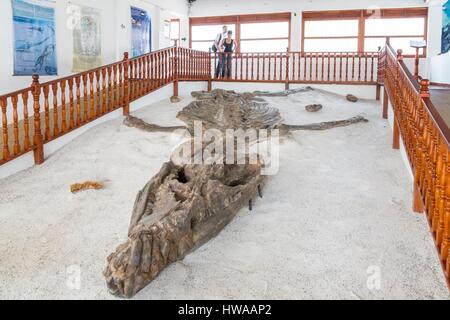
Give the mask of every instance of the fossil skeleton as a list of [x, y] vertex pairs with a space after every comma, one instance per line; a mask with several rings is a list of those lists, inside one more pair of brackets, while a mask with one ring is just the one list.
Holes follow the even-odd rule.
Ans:
[[[263, 162], [259, 161], [255, 164], [247, 164], [177, 165], [173, 160], [163, 165], [162, 169], [139, 193], [136, 199], [129, 229], [128, 240], [108, 257], [108, 265], [104, 273], [108, 287], [113, 294], [128, 298], [132, 297], [152, 281], [170, 264], [184, 258], [188, 254], [218, 234], [235, 216], [240, 210], [249, 204], [252, 209], [252, 199], [258, 196], [262, 197], [262, 188], [267, 178], [261, 174]], [[192, 95], [197, 99], [179, 113], [178, 118], [186, 123], [186, 127], [162, 127], [146, 123], [138, 118], [128, 117], [124, 123], [142, 130], [152, 132], [158, 131], [167, 132], [179, 129], [194, 131], [194, 120], [202, 121], [204, 130], [217, 129], [222, 132], [228, 129], [278, 129], [282, 132], [287, 133], [292, 130], [321, 130], [368, 121], [361, 117], [336, 122], [299, 126], [284, 125], [279, 110], [270, 107], [258, 94], [237, 94], [230, 91], [216, 90], [212, 92], [196, 92]]]

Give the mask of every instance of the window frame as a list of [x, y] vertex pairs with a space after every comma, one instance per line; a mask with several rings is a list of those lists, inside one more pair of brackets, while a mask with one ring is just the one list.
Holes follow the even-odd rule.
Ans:
[[[301, 51], [305, 54], [305, 39], [346, 39], [350, 38], [354, 39], [356, 37], [325, 37], [305, 37], [305, 27], [307, 21], [347, 20], [358, 20], [358, 44], [357, 53], [365, 53], [365, 40], [368, 38], [392, 38], [406, 38], [423, 37], [424, 41], [428, 41], [428, 7], [418, 7], [416, 8], [405, 8], [383, 9], [377, 10], [377, 16], [370, 10], [344, 10], [322, 11], [308, 11], [302, 12]], [[391, 19], [394, 18], [424, 18], [424, 31], [423, 35], [410, 35], [406, 36], [402, 35], [395, 35], [385, 36], [381, 35], [373, 36], [366, 36], [365, 31], [365, 24], [367, 19]], [[426, 58], [428, 45], [420, 56], [422, 58]], [[405, 55], [405, 57], [414, 57], [414, 55]]]
[[[282, 13], [250, 14], [243, 15], [223, 16], [201, 17], [191, 17], [189, 27], [189, 47], [192, 48], [192, 42], [206, 42], [204, 41], [198, 41], [192, 40], [192, 26], [217, 25], [235, 24], [235, 38], [237, 45], [236, 52], [241, 54], [241, 40], [245, 41], [260, 40], [288, 40], [288, 45], [287, 50], [290, 50], [291, 40], [291, 26], [292, 12], [286, 12]], [[280, 37], [272, 38], [265, 38], [255, 39], [245, 38], [241, 39], [241, 24], [260, 23], [272, 23], [275, 22], [288, 22], [288, 37], [278, 38]]]

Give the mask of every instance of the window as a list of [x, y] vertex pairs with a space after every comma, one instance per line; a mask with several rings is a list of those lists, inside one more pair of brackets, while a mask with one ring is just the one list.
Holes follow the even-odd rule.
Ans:
[[200, 25], [191, 27], [191, 48], [195, 50], [205, 51], [209, 51], [212, 46], [215, 39], [218, 34], [222, 32], [224, 25], [235, 34], [235, 29], [236, 29], [234, 24], [218, 24], [216, 25]]
[[304, 28], [305, 26], [304, 37], [304, 51], [309, 52], [354, 52], [358, 51], [359, 22], [356, 18], [351, 20], [331, 20], [309, 21], [305, 21]]
[[[405, 55], [414, 55], [416, 50], [410, 47], [411, 40], [416, 40], [421, 41], [426, 39], [428, 8], [406, 8], [402, 9], [381, 9], [376, 11], [362, 10], [354, 10], [311, 12], [303, 12], [303, 24], [302, 47], [304, 52], [377, 52], [378, 48], [384, 46], [389, 37], [392, 46], [396, 49], [402, 49]], [[420, 54], [425, 55], [427, 51], [422, 49]]]
[[241, 52], [285, 52], [289, 46], [289, 22], [270, 22], [268, 23], [249, 23], [241, 24]]
[[180, 19], [172, 19], [170, 25], [170, 36], [171, 46], [176, 46], [180, 45]]
[[290, 42], [290, 27], [291, 13], [275, 13], [273, 14], [263, 14], [215, 17], [190, 18], [191, 37], [191, 48], [197, 50], [208, 51], [218, 33], [220, 33], [224, 25], [227, 25], [229, 30], [233, 30], [234, 38], [237, 43], [237, 52], [285, 52], [289, 46]]
[[[425, 31], [426, 29], [426, 18], [422, 17], [423, 18], [398, 18], [376, 19], [366, 19], [365, 24], [365, 51], [377, 51], [379, 46], [384, 46], [388, 36], [390, 39], [390, 43], [394, 48], [403, 50], [404, 54], [408, 55], [415, 54], [415, 49], [410, 47], [410, 41], [415, 40], [422, 41], [426, 39]], [[424, 54], [423, 49], [422, 48], [420, 54]]]

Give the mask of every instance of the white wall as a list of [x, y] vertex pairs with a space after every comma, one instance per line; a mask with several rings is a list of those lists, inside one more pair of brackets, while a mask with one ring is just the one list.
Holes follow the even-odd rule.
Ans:
[[[124, 51], [130, 51], [131, 43], [131, 31], [130, 4], [147, 10], [152, 19], [152, 31], [153, 51], [160, 48], [166, 43], [160, 38], [162, 19], [181, 18], [182, 28], [182, 37], [188, 36], [187, 0], [78, 0], [73, 3], [100, 9], [102, 17], [102, 43], [103, 63], [108, 64], [121, 59]], [[11, 0], [0, 0], [0, 41], [2, 48], [0, 63], [0, 95], [29, 86], [31, 82], [31, 76], [17, 77], [13, 76], [13, 28]], [[42, 5], [55, 7], [56, 25], [56, 33], [58, 77], [41, 77], [42, 82], [49, 81], [53, 79], [66, 76], [72, 73], [73, 45], [72, 31], [68, 26], [69, 17], [68, 8], [70, 0], [56, 0], [56, 4], [42, 1]], [[124, 23], [125, 29], [120, 27]]]
[[430, 33], [434, 35], [431, 40], [430, 44], [431, 48], [434, 48], [430, 55], [430, 77], [431, 81], [441, 83], [445, 83], [450, 84], [450, 52], [440, 56], [441, 47], [442, 29], [442, 6], [445, 2], [445, 0], [435, 0], [430, 3], [430, 16], [434, 17], [430, 20], [429, 29]]

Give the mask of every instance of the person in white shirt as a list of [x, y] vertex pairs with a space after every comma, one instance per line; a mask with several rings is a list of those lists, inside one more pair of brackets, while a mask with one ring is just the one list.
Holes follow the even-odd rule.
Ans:
[[[219, 33], [216, 37], [214, 41], [214, 43], [212, 47], [213, 52], [220, 52], [222, 51], [220, 46], [222, 42], [222, 40], [226, 38], [228, 33], [228, 28], [227, 26], [223, 26], [223, 28], [222, 33]], [[219, 78], [221, 72], [222, 66], [222, 56], [223, 55], [219, 54], [218, 61], [218, 63], [216, 71], [216, 78]]]

